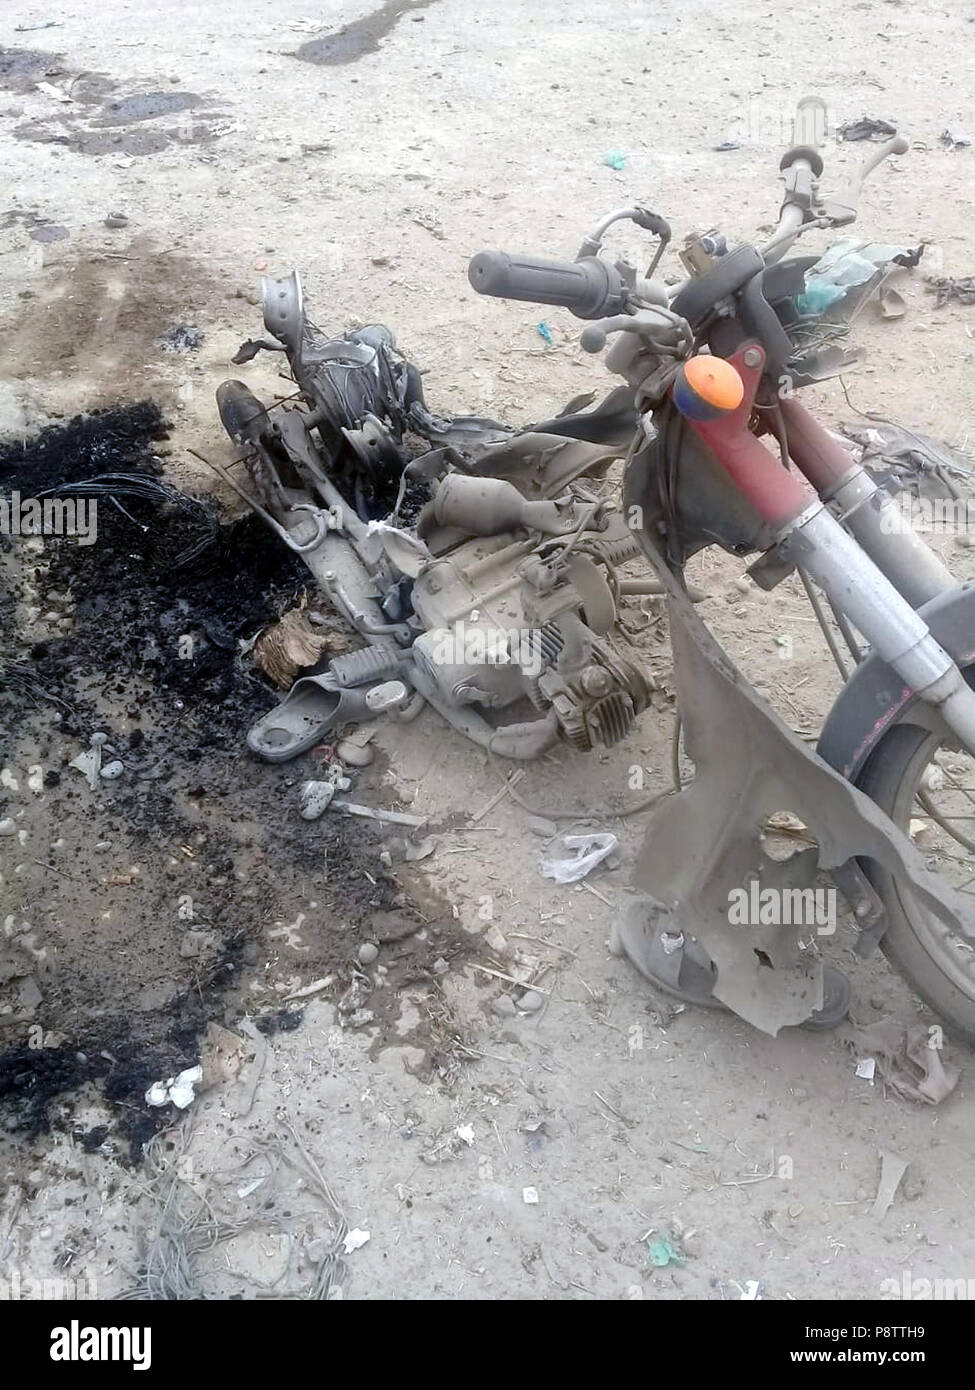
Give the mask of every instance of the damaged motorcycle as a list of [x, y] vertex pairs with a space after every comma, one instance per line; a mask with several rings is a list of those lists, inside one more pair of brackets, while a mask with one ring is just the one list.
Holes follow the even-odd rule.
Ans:
[[[294, 757], [342, 725], [387, 712], [406, 719], [428, 701], [457, 731], [500, 758], [533, 759], [561, 739], [582, 752], [625, 740], [653, 687], [618, 618], [625, 593], [665, 593], [684, 746], [694, 777], [653, 805], [627, 908], [614, 928], [614, 943], [655, 986], [698, 1005], [727, 1008], [772, 1035], [788, 1025], [835, 1026], [848, 1012], [849, 983], [821, 954], [830, 938], [799, 919], [733, 921], [728, 903], [755, 884], [788, 899], [828, 873], [850, 906], [861, 955], [880, 947], [940, 1017], [975, 1041], [975, 918], [967, 888], [975, 874], [975, 585], [959, 583], [907, 523], [892, 494], [797, 399], [801, 388], [845, 371], [853, 360], [804, 297], [817, 256], [785, 255], [808, 230], [852, 224], [863, 178], [884, 159], [909, 148], [899, 135], [876, 148], [852, 184], [833, 198], [821, 193], [823, 104], [811, 97], [799, 104], [793, 145], [779, 163], [785, 191], [777, 229], [763, 246], [731, 241], [719, 231], [687, 238], [680, 253], [688, 278], [672, 285], [655, 276], [672, 231], [662, 215], [638, 205], [604, 216], [571, 261], [484, 251], [470, 261], [469, 280], [478, 293], [564, 307], [586, 322], [580, 342], [623, 380], [592, 410], [588, 399], [524, 430], [475, 416], [441, 417], [426, 405], [419, 373], [379, 324], [329, 338], [308, 318], [297, 274], [263, 282], [265, 337], [243, 345], [236, 362], [265, 350], [285, 354], [295, 396], [266, 406], [239, 380], [219, 387], [219, 413], [249, 477], [246, 487], [225, 467], [220, 474], [305, 561], [318, 584], [366, 645], [307, 673], [249, 733], [250, 748], [271, 761]], [[750, 560], [748, 574], [766, 591], [796, 572], [832, 643], [819, 595], [825, 594], [853, 666], [813, 751], [763, 700], [704, 625], [683, 577], [687, 559], [709, 545]], [[626, 219], [657, 240], [646, 274], [605, 253], [606, 233]], [[783, 859], [770, 853], [770, 827], [784, 810], [796, 817], [806, 847]], [[619, 569], [643, 554], [656, 578], [626, 578]], [[934, 837], [922, 856], [910, 833], [919, 818]]]

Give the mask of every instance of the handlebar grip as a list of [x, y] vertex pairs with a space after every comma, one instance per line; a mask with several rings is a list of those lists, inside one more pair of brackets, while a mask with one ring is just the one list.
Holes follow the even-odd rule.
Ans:
[[622, 311], [627, 301], [627, 288], [618, 270], [598, 257], [586, 257], [574, 262], [493, 251], [483, 251], [474, 256], [469, 263], [468, 275], [470, 283], [478, 293], [530, 302], [563, 306], [582, 319], [601, 318]]
[[817, 96], [807, 96], [799, 100], [793, 126], [793, 145], [816, 149], [824, 144], [827, 130], [827, 108], [823, 99]]

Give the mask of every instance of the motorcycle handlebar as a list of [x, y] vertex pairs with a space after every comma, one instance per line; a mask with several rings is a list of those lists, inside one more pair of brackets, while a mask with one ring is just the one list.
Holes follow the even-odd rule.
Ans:
[[621, 312], [627, 304], [628, 289], [619, 271], [605, 260], [592, 256], [573, 262], [484, 250], [471, 259], [468, 270], [469, 282], [478, 293], [530, 302], [563, 306], [582, 319], [597, 319]]

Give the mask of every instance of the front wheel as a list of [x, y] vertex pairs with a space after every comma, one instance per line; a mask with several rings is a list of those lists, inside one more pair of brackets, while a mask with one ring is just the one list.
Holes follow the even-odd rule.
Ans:
[[[945, 742], [940, 735], [913, 725], [894, 726], [875, 748], [856, 784], [911, 838], [930, 868], [963, 894], [972, 894], [971, 920], [975, 922], [975, 757]], [[880, 945], [890, 961], [922, 998], [944, 1021], [975, 1044], [975, 949], [921, 905], [911, 890], [872, 860], [863, 866], [885, 905], [888, 925]], [[975, 666], [964, 671], [968, 683], [975, 683]]]

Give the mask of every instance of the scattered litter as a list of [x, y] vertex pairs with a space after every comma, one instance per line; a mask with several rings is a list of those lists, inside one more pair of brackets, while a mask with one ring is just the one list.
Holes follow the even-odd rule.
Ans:
[[889, 1087], [903, 1098], [927, 1104], [937, 1104], [946, 1098], [956, 1086], [960, 1075], [958, 1068], [942, 1058], [940, 1029], [929, 1029], [919, 1024], [906, 1027], [893, 1018], [856, 1029], [856, 1044], [876, 1054], [876, 1063]]
[[884, 140], [896, 134], [897, 130], [896, 126], [885, 120], [866, 116], [846, 123], [838, 127], [838, 134], [844, 141]]
[[867, 284], [886, 267], [892, 265], [907, 267], [918, 264], [921, 254], [920, 248], [888, 245], [845, 239], [835, 243], [806, 271], [804, 292], [796, 297], [796, 307], [800, 314], [820, 314], [846, 295], [851, 288]]
[[962, 454], [937, 439], [889, 422], [878, 421], [866, 426], [863, 421], [844, 423], [841, 427], [844, 435], [861, 446], [863, 452], [860, 461], [875, 472], [882, 467], [893, 470], [897, 475], [915, 481], [922, 476], [942, 471], [961, 477], [971, 477], [972, 470]]
[[204, 332], [193, 324], [180, 323], [171, 327], [165, 332], [160, 340], [160, 344], [165, 352], [176, 354], [198, 351], [204, 340]]
[[17, 834], [17, 828], [14, 821], [11, 817], [7, 817], [0, 820], [0, 837], [11, 837]]
[[265, 1038], [252, 1020], [244, 1018], [239, 1025], [241, 1032], [251, 1039], [254, 1045], [254, 1061], [242, 1086], [243, 1094], [237, 1112], [239, 1116], [246, 1117], [252, 1109], [260, 1081], [267, 1061], [268, 1049]]
[[370, 1240], [370, 1232], [359, 1228], [353, 1228], [347, 1232], [344, 1238], [343, 1243], [344, 1252], [348, 1255], [361, 1248]]
[[730, 152], [742, 148], [741, 142], [733, 139], [728, 139], [717, 144], [712, 147], [715, 152]]
[[244, 1185], [237, 1189], [237, 1194], [239, 1198], [243, 1199], [254, 1193], [266, 1180], [266, 1176], [261, 1176]]
[[236, 1081], [242, 1068], [249, 1049], [245, 1040], [236, 1033], [212, 1021], [207, 1026], [201, 1049], [200, 1064], [202, 1071], [201, 1089], [208, 1089], [214, 1085]]
[[421, 827], [426, 823], [427, 817], [414, 814], [374, 808], [349, 802], [343, 799], [334, 799], [331, 804], [333, 809], [338, 809], [348, 814], [390, 823], [416, 827]]
[[473, 1126], [469, 1125], [460, 1126], [455, 1129], [455, 1134], [469, 1147], [473, 1146], [475, 1142], [475, 1134]]
[[523, 1190], [523, 1202], [527, 1205], [537, 1205], [539, 1202], [539, 1195], [537, 1189], [533, 1187], [525, 1187]]
[[557, 854], [562, 849], [574, 852], [566, 857], [543, 861], [541, 870], [544, 877], [551, 878], [560, 884], [574, 883], [582, 879], [594, 868], [613, 853], [618, 847], [617, 835], [607, 832], [592, 834], [563, 836], [556, 849]]
[[70, 103], [74, 100], [67, 93], [50, 83], [45, 81], [41, 81], [36, 84], [36, 89], [50, 98], [62, 103]]
[[944, 129], [940, 137], [941, 144], [949, 149], [957, 149], [969, 147], [972, 143], [972, 138], [967, 134], [956, 127], [949, 126]]
[[745, 1281], [744, 1286], [734, 1281], [740, 1292], [739, 1297], [739, 1301], [756, 1301], [761, 1299], [761, 1283], [757, 1280], [752, 1279]]
[[195, 1087], [203, 1081], [203, 1070], [200, 1064], [181, 1072], [177, 1075], [152, 1084], [145, 1094], [146, 1103], [157, 1108], [170, 1103], [181, 1109], [187, 1108], [195, 1098]]
[[881, 1151], [881, 1169], [876, 1197], [869, 1215], [878, 1221], [882, 1219], [891, 1206], [898, 1187], [908, 1167], [907, 1163], [896, 1154], [888, 1151]]
[[967, 305], [975, 303], [975, 276], [959, 278], [930, 276], [928, 280], [928, 290], [936, 295], [935, 307], [941, 307], [945, 304], [954, 301]]
[[115, 230], [123, 228], [128, 225], [129, 219], [127, 215], [116, 212], [112, 212], [105, 217], [104, 222], [105, 227]]
[[552, 346], [553, 342], [553, 336], [551, 328], [547, 321], [543, 320], [536, 323], [536, 330], [538, 334], [548, 346]]
[[71, 760], [68, 765], [82, 773], [86, 778], [90, 789], [94, 791], [98, 789], [102, 760], [101, 745], [95, 743], [95, 736], [93, 736], [91, 747]]
[[329, 975], [315, 980], [301, 988], [285, 996], [285, 1002], [308, 998], [328, 988], [333, 984], [335, 979], [335, 975]]
[[519, 768], [506, 777], [504, 786], [500, 788], [480, 810], [471, 816], [471, 823], [476, 824], [486, 817], [500, 802], [508, 793], [510, 789], [515, 787], [524, 777], [526, 773], [524, 768]]
[[601, 161], [603, 165], [611, 168], [617, 171], [621, 171], [625, 167], [626, 155], [620, 151], [610, 150], [604, 154]]
[[859, 1060], [856, 1065], [856, 1069], [855, 1073], [857, 1077], [873, 1082], [875, 1077], [876, 1065], [876, 1059], [873, 1057], [867, 1057]]
[[276, 624], [263, 630], [258, 636], [253, 647], [253, 659], [279, 689], [290, 690], [300, 670], [316, 664], [328, 646], [328, 637], [322, 633], [314, 631], [304, 610], [296, 608], [286, 613]]
[[907, 306], [905, 299], [898, 291], [886, 284], [881, 284], [878, 288], [878, 306], [881, 317], [888, 319], [897, 319], [903, 317], [906, 312]]
[[651, 1263], [657, 1268], [664, 1268], [672, 1264], [683, 1264], [685, 1257], [668, 1236], [657, 1234], [647, 1237], [647, 1247]]

